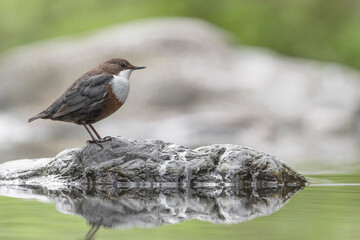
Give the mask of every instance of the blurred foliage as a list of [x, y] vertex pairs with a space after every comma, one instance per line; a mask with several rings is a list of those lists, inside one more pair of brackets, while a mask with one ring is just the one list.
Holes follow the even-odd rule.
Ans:
[[310, 58], [319, 60], [340, 62], [360, 69], [360, 0], [238, 0], [131, 0], [83, 0], [79, 1], [69, 0], [0, 0], [0, 51], [29, 42], [52, 37], [85, 32], [106, 26], [132, 20], [151, 17], [168, 16], [184, 16], [201, 18], [233, 32], [241, 44], [267, 47], [288, 55]]
[[[293, 240], [313, 239], [320, 240], [337, 240], [341, 239], [352, 240], [360, 240], [360, 233], [359, 229], [360, 223], [360, 186], [309, 186], [294, 196], [283, 208], [271, 215], [257, 218], [246, 222], [230, 225], [213, 224], [196, 220], [187, 221], [179, 224], [167, 225], [161, 227], [144, 229], [136, 228], [125, 230], [107, 229], [101, 228], [94, 239], [119, 239], [134, 240], [138, 239], [155, 240], [169, 239], [176, 240], [200, 240], [204, 239], [209, 240], [225, 239], [230, 240], [244, 239]], [[54, 204], [46, 204], [34, 201], [26, 201], [14, 198], [0, 197], [0, 239], [34, 239], [38, 240], [45, 239], [83, 239], [90, 228], [81, 217], [62, 214], [56, 210]], [[343, 183], [360, 183], [360, 175], [327, 175], [326, 180]], [[319, 177], [324, 179], [324, 175]]]

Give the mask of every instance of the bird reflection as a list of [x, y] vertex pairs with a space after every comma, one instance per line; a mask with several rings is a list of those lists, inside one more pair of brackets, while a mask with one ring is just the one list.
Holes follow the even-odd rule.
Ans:
[[86, 235], [85, 238], [85, 240], [94, 240], [95, 235], [100, 228], [101, 226], [101, 224], [92, 224], [90, 229]]

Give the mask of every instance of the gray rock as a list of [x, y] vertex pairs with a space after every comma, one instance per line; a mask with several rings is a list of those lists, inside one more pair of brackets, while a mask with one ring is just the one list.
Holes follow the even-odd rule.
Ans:
[[0, 165], [0, 183], [7, 184], [41, 186], [56, 189], [72, 185], [84, 190], [90, 187], [105, 186], [110, 189], [116, 189], [120, 187], [132, 187], [136, 186], [149, 187], [167, 186], [172, 187], [188, 187], [192, 188], [222, 186], [237, 186], [241, 188], [277, 188], [281, 186], [304, 186], [306, 182], [305, 178], [287, 166], [276, 157], [249, 148], [226, 144], [218, 144], [191, 149], [178, 145], [157, 140], [133, 140], [119, 137], [103, 143], [101, 148], [95, 144], [89, 144], [83, 148], [67, 150], [57, 155], [54, 159], [22, 160], [6, 163]]
[[119, 137], [103, 143], [101, 148], [94, 143], [82, 148], [65, 150], [53, 158], [33, 160], [19, 160], [0, 164], [0, 196], [23, 198], [55, 203], [56, 209], [62, 213], [79, 215], [86, 219], [92, 226], [85, 239], [91, 239], [100, 227], [115, 228], [154, 227], [166, 224], [173, 224], [193, 219], [219, 224], [232, 224], [246, 221], [278, 211], [294, 194], [305, 186], [306, 182], [305, 178], [287, 166], [276, 157], [248, 148], [227, 144], [211, 145], [192, 149], [158, 140], [133, 140]]

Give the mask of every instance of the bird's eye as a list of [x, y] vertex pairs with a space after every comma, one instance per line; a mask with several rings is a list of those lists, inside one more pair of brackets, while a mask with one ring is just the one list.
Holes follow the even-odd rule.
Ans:
[[119, 64], [123, 67], [125, 67], [127, 65], [124, 63]]

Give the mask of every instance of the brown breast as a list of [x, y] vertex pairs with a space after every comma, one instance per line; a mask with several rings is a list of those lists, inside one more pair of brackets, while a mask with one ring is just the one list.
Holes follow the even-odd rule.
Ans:
[[114, 94], [112, 90], [111, 84], [109, 84], [106, 89], [107, 93], [105, 99], [104, 104], [101, 109], [99, 117], [97, 121], [98, 121], [107, 117], [119, 109], [123, 104], [123, 103], [118, 100]]

